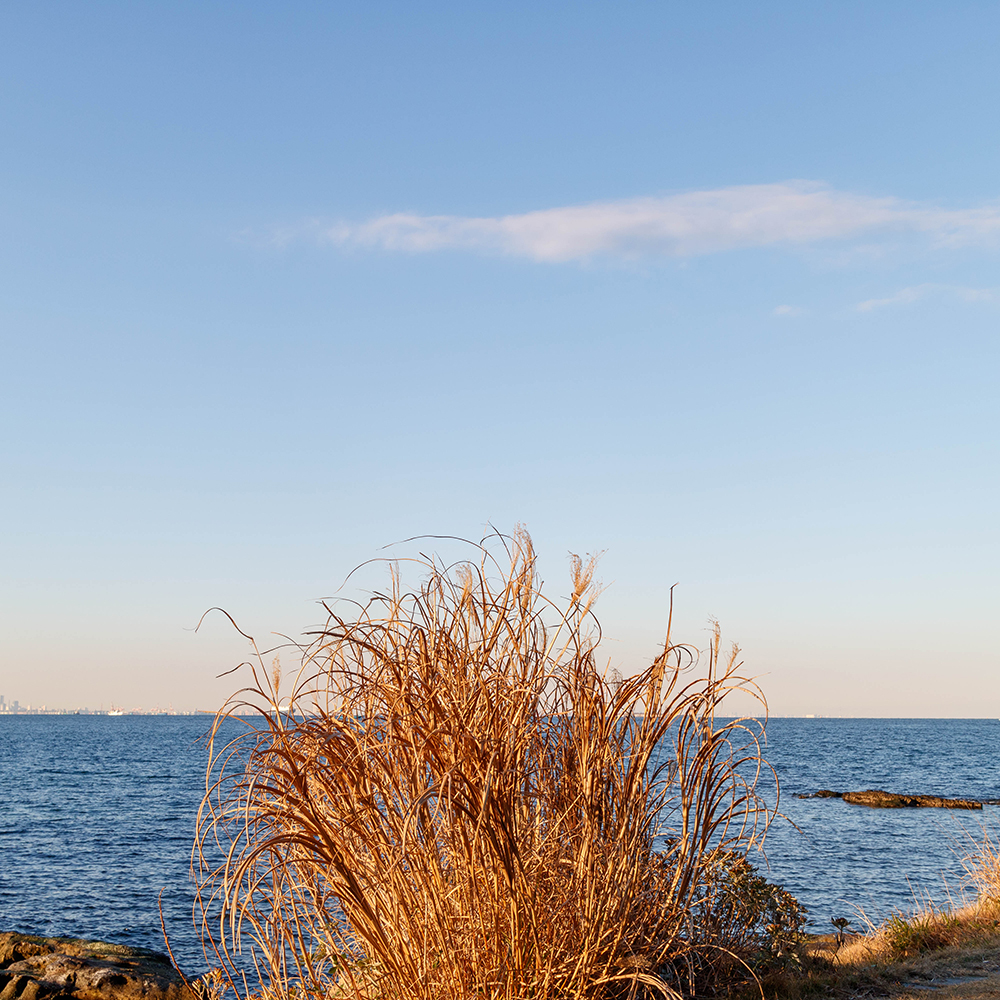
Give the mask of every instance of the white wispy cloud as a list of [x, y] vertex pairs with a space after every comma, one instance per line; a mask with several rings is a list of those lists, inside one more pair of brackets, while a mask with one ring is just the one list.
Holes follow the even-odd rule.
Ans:
[[955, 297], [966, 302], [987, 302], [996, 300], [996, 291], [988, 288], [974, 288], [943, 284], [926, 283], [906, 287], [887, 297], [871, 299], [858, 303], [855, 308], [859, 311], [866, 312], [889, 306], [912, 304], [931, 295], [946, 295]]
[[794, 317], [804, 315], [806, 311], [802, 308], [788, 304], [783, 304], [776, 307], [772, 310], [772, 315], [776, 317]]
[[892, 233], [921, 234], [939, 245], [958, 246], [1000, 238], [1000, 204], [963, 209], [945, 209], [896, 199], [841, 192], [816, 182], [792, 181], [772, 184], [738, 186], [673, 195], [559, 207], [496, 217], [476, 217], [395, 213], [357, 223], [341, 222], [320, 229], [321, 238], [332, 243], [415, 253], [451, 249], [499, 253], [541, 261], [558, 262], [605, 256], [632, 259], [655, 256], [686, 257], [744, 248], [810, 244]]

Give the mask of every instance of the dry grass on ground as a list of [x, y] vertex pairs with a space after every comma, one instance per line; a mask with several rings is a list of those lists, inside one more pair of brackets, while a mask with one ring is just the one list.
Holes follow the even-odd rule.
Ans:
[[[925, 915], [917, 920], [919, 927], [916, 937], [904, 933], [905, 945], [899, 939], [900, 927], [898, 922], [889, 934], [877, 933], [872, 939], [855, 941], [838, 960], [836, 971], [838, 976], [851, 977], [868, 976], [878, 992], [901, 998], [927, 998], [929, 994], [952, 1000], [976, 1000], [980, 998], [1000, 996], [1000, 927], [973, 907], [953, 915], [935, 931], [940, 937], [926, 936], [928, 922]], [[907, 954], [898, 954], [902, 944]], [[887, 938], [898, 937], [894, 945]]]
[[959, 908], [937, 910], [929, 908], [907, 917], [897, 913], [865, 935], [850, 935], [839, 948], [834, 934], [810, 937], [800, 949], [800, 964], [763, 983], [765, 995], [780, 997], [804, 997], [814, 995], [850, 997], [888, 996], [926, 1000], [929, 994], [944, 1000], [982, 1000], [1000, 997], [1000, 845], [985, 832], [966, 859], [967, 872], [979, 895], [975, 902]]

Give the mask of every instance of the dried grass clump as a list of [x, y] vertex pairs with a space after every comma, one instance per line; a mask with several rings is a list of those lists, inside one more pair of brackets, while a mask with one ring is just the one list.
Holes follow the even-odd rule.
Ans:
[[1000, 908], [995, 901], [983, 899], [957, 909], [936, 909], [929, 907], [912, 914], [895, 913], [868, 934], [854, 937], [835, 955], [838, 966], [855, 966], [868, 965], [882, 967], [911, 962], [922, 956], [948, 949], [965, 949], [996, 939], [1000, 931]]
[[970, 837], [971, 849], [963, 859], [968, 883], [976, 892], [976, 900], [965, 905], [941, 908], [925, 905], [912, 914], [895, 913], [865, 935], [855, 938], [836, 957], [841, 965], [871, 964], [886, 965], [902, 962], [945, 949], [966, 949], [1000, 937], [1000, 844], [984, 825], [981, 838], [977, 840]]
[[973, 842], [972, 849], [963, 861], [971, 883], [977, 891], [981, 902], [990, 902], [1000, 909], [1000, 839], [983, 825], [981, 839]]
[[[522, 532], [477, 549], [474, 558], [448, 568], [424, 559], [422, 585], [407, 592], [395, 567], [391, 587], [347, 618], [328, 607], [329, 620], [302, 650], [302, 667], [285, 696], [258, 656], [251, 686], [235, 695], [216, 719], [209, 772], [213, 776], [200, 815], [201, 900], [205, 934], [234, 979], [239, 956], [251, 949], [266, 995], [408, 1000], [675, 996], [695, 989], [741, 935], [719, 924], [720, 908], [711, 905], [720, 856], [744, 851], [768, 820], [753, 790], [761, 765], [752, 726], [714, 721], [717, 707], [731, 690], [757, 688], [737, 675], [736, 653], [722, 661], [717, 629], [703, 676], [690, 673], [698, 654], [670, 639], [648, 669], [628, 680], [608, 684], [595, 658], [599, 633], [592, 619], [594, 563], [574, 559], [571, 597], [561, 605], [541, 594], [530, 538]], [[256, 714], [238, 739], [221, 746], [220, 724], [250, 709]], [[209, 860], [221, 846], [223, 862]]]

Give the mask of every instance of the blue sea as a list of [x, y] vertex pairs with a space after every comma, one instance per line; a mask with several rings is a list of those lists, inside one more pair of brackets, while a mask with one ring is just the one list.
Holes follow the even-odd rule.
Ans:
[[[161, 889], [164, 920], [176, 958], [192, 974], [208, 967], [191, 919], [194, 894], [190, 865], [196, 815], [205, 785], [207, 716], [0, 716], [0, 930], [96, 938], [164, 950], [157, 902]], [[799, 799], [795, 795], [828, 788], [840, 791], [872, 788], [982, 799], [1000, 799], [1000, 721], [990, 720], [770, 719], [765, 753], [781, 781], [780, 816], [769, 831], [765, 854], [750, 858], [809, 907], [812, 930], [828, 930], [831, 917], [846, 916], [860, 927], [859, 910], [873, 921], [919, 904], [959, 902], [963, 889], [962, 857], [986, 824], [995, 830], [1000, 812], [989, 805], [980, 813], [937, 809], [874, 810], [833, 800]]]
[[908, 912], [927, 904], [961, 903], [969, 889], [963, 861], [987, 830], [1000, 835], [1000, 807], [987, 805], [980, 811], [936, 809], [874, 809], [833, 799], [800, 799], [795, 796], [825, 789], [844, 791], [872, 789], [984, 800], [1000, 798], [1000, 722], [996, 719], [952, 720], [916, 719], [777, 719], [767, 722], [765, 754], [780, 781], [779, 817], [772, 825], [765, 844], [766, 861], [759, 864], [772, 880], [781, 883], [808, 907], [814, 932], [829, 932], [831, 917], [847, 917], [859, 929], [864, 927], [863, 914], [875, 924], [896, 911]]

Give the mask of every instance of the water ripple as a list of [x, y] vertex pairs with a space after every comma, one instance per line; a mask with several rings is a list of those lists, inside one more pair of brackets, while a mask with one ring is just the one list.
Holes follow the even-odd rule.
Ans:
[[[156, 899], [162, 887], [164, 917], [176, 956], [192, 972], [206, 967], [191, 915], [193, 900], [190, 865], [196, 813], [204, 787], [206, 717], [0, 716], [0, 781], [5, 792], [0, 819], [0, 928], [43, 934], [95, 937], [163, 950]], [[984, 823], [998, 820], [998, 809], [988, 806], [981, 814], [942, 810], [874, 810], [834, 800], [799, 800], [794, 795], [823, 788], [850, 790], [871, 788], [985, 799], [1000, 798], [1000, 723], [994, 720], [871, 720], [775, 719], [768, 724], [766, 755], [777, 770], [782, 789], [780, 808], [789, 821], [776, 821], [767, 844], [767, 858], [754, 859], [809, 906], [815, 930], [828, 929], [830, 916], [852, 915], [852, 907], [861, 907], [875, 919], [913, 905], [915, 897], [941, 903], [960, 897], [963, 880], [961, 857]]]

